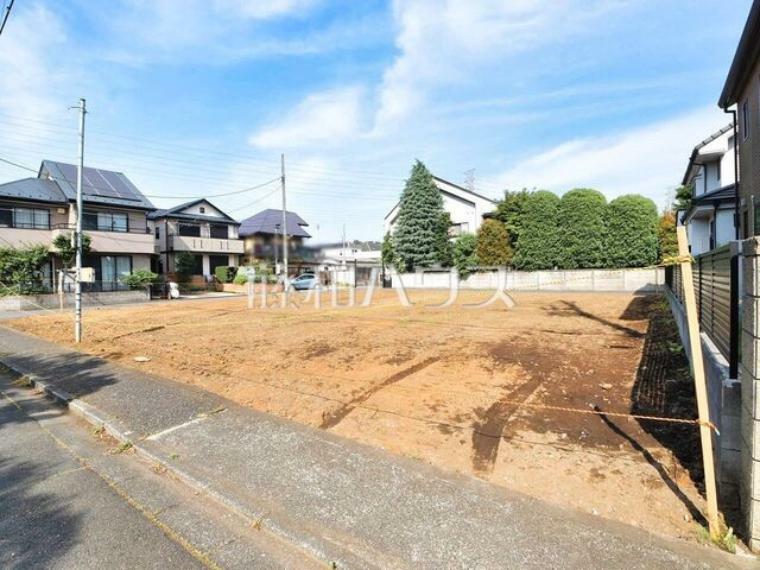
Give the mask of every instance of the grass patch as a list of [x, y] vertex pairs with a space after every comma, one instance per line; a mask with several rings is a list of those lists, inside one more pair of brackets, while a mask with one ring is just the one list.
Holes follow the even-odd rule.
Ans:
[[113, 450], [113, 454], [121, 454], [126, 452], [132, 449], [134, 444], [130, 441], [126, 441], [124, 442], [123, 442], [117, 447]]
[[712, 536], [707, 528], [700, 525], [697, 532], [699, 542], [703, 544], [714, 544], [723, 550], [733, 554], [737, 553], [736, 552], [737, 539], [732, 528], [722, 528], [720, 533], [716, 536]]

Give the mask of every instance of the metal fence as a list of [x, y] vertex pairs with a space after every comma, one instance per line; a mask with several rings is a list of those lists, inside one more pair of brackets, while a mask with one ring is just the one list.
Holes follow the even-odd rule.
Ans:
[[[738, 360], [739, 323], [738, 264], [738, 255], [733, 252], [730, 245], [726, 245], [695, 257], [693, 264], [693, 272], [694, 288], [698, 317], [701, 330], [706, 333], [729, 362], [732, 376], [735, 377]], [[683, 303], [683, 284], [680, 265], [666, 266], [666, 284], [677, 299]]]

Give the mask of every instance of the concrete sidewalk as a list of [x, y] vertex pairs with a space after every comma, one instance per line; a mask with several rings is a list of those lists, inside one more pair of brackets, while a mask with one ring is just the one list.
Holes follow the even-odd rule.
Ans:
[[329, 434], [238, 406], [219, 397], [168, 380], [130, 370], [0, 327], [0, 361], [21, 373], [32, 374], [69, 402], [70, 408], [97, 424], [104, 424], [115, 437], [132, 441], [138, 452], [160, 462], [187, 483], [319, 559], [342, 568], [549, 568], [702, 568], [753, 567], [758, 561], [731, 556], [710, 548], [659, 538], [632, 527], [551, 506], [475, 479], [446, 472]]

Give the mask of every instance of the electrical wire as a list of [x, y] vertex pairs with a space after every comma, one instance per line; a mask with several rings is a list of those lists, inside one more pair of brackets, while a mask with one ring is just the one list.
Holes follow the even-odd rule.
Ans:
[[10, 0], [9, 4], [8, 5], [5, 10], [5, 13], [3, 19], [1, 24], [0, 22], [0, 35], [1, 35], [9, 18], [11, 10], [12, 10], [14, 3], [15, 0]]

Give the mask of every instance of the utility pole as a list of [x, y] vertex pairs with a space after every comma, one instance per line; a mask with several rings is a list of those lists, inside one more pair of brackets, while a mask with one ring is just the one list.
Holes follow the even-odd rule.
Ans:
[[287, 291], [289, 285], [288, 274], [288, 243], [286, 214], [286, 190], [285, 167], [285, 159], [284, 152], [281, 156], [281, 179], [282, 201], [282, 228], [283, 250], [283, 267], [284, 271], [283, 276], [283, 280], [284, 290]]
[[86, 109], [86, 100], [80, 97], [78, 108], [80, 113], [79, 122], [79, 159], [77, 173], [76, 218], [76, 243], [75, 306], [75, 342], [80, 344], [82, 337], [82, 317], [81, 294], [82, 252], [82, 231], [83, 205], [82, 188], [84, 160], [85, 121]]

